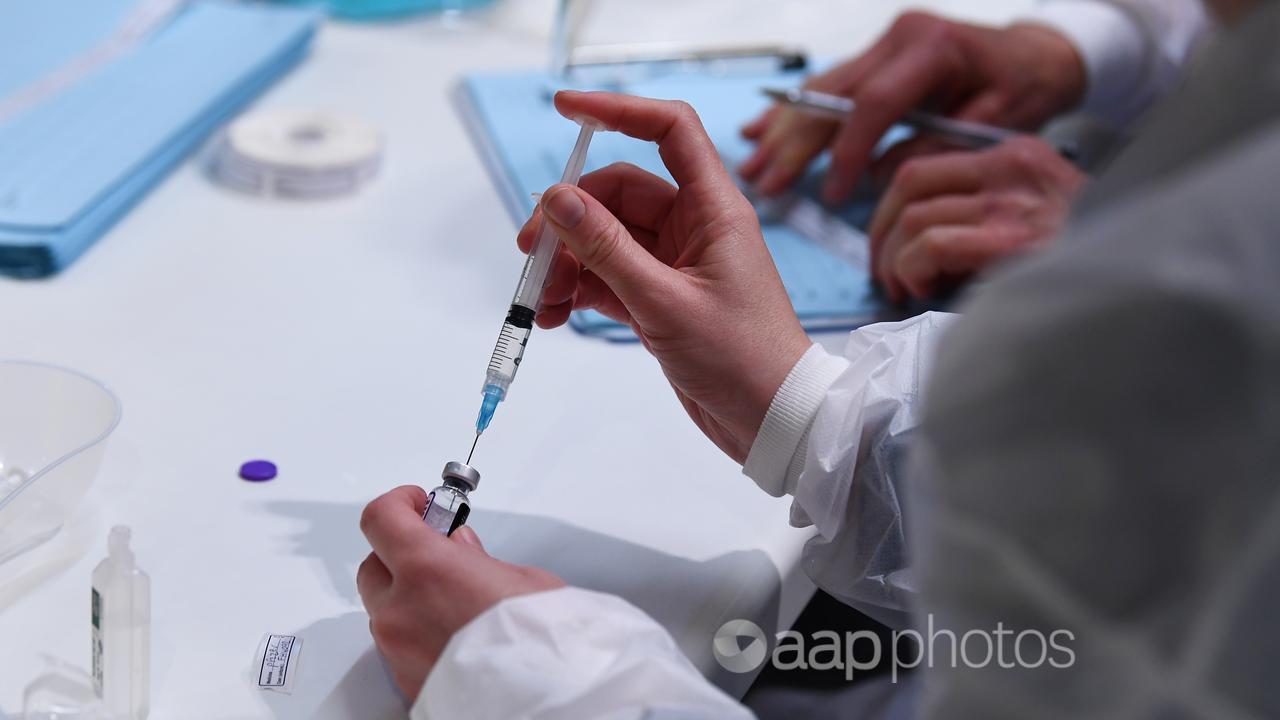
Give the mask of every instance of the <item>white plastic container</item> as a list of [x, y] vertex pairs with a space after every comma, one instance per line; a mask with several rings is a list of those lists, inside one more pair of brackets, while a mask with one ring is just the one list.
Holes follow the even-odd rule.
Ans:
[[149, 713], [150, 671], [150, 578], [137, 565], [129, 544], [130, 532], [129, 527], [117, 526], [111, 529], [108, 541], [108, 557], [98, 564], [92, 575], [91, 616], [92, 647], [92, 674], [95, 691], [115, 718], [122, 720], [143, 720]]
[[120, 405], [112, 393], [96, 380], [75, 371], [48, 365], [16, 361], [0, 361], [0, 583], [7, 584], [13, 580], [5, 564], [53, 537], [66, 522], [89, 489], [101, 459], [105, 441], [120, 419]]

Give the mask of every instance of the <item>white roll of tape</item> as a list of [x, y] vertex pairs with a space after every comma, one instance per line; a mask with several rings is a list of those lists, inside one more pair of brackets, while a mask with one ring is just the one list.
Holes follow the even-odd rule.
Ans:
[[221, 184], [254, 194], [277, 197], [306, 198], [330, 197], [353, 193], [376, 175], [382, 156], [382, 138], [376, 130], [355, 119], [330, 113], [299, 111], [266, 111], [249, 114], [234, 121], [224, 133], [213, 158], [211, 173]]

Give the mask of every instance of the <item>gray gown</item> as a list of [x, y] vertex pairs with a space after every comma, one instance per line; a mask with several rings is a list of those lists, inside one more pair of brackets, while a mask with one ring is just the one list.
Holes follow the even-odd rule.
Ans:
[[942, 345], [910, 467], [914, 561], [924, 611], [952, 630], [1069, 631], [1058, 639], [1071, 650], [1033, 669], [1039, 650], [1024, 642], [1021, 667], [978, 666], [982, 648], [971, 648], [970, 662], [938, 663], [925, 678], [921, 712], [929, 718], [1236, 718], [1280, 716], [1280, 406], [1280, 4], [1267, 2], [1208, 49], [1183, 91], [1165, 105], [1084, 201], [1068, 233], [1051, 252], [1007, 270], [975, 294]]

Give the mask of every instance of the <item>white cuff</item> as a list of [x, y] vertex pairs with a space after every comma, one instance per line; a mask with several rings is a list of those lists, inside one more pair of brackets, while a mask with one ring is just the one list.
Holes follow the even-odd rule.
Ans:
[[743, 472], [750, 477], [768, 494], [778, 497], [794, 489], [787, 486], [788, 471], [800, 443], [830, 388], [850, 364], [845, 358], [828, 354], [819, 344], [813, 344], [792, 369], [774, 397], [744, 465]]
[[1153, 71], [1154, 54], [1151, 39], [1146, 36], [1135, 18], [1119, 7], [1103, 0], [1052, 0], [1041, 4], [1031, 13], [1019, 20], [1046, 26], [1064, 35], [1081, 54], [1087, 77], [1087, 91], [1080, 109], [1102, 118], [1118, 128], [1130, 121], [1144, 98], [1140, 97]]
[[701, 676], [662, 626], [640, 610], [618, 597], [571, 587], [505, 599], [472, 620], [451, 638], [412, 707], [412, 720], [467, 718], [503, 718], [507, 720], [564, 720], [601, 717], [638, 720], [662, 715], [692, 719], [731, 718], [745, 720], [751, 714]]

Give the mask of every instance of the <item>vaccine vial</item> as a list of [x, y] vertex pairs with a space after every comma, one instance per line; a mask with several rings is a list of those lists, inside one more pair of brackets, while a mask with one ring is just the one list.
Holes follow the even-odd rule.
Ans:
[[442, 471], [443, 484], [428, 493], [427, 503], [423, 516], [425, 522], [442, 534], [449, 535], [460, 526], [464, 524], [470, 512], [468, 493], [476, 489], [480, 480], [480, 473], [470, 466], [459, 462], [448, 462]]
[[91, 595], [92, 673], [95, 692], [114, 717], [124, 720], [141, 720], [147, 717], [149, 710], [150, 630], [150, 578], [137, 566], [130, 544], [130, 528], [117, 525], [110, 530], [108, 541], [108, 556], [93, 570]]

